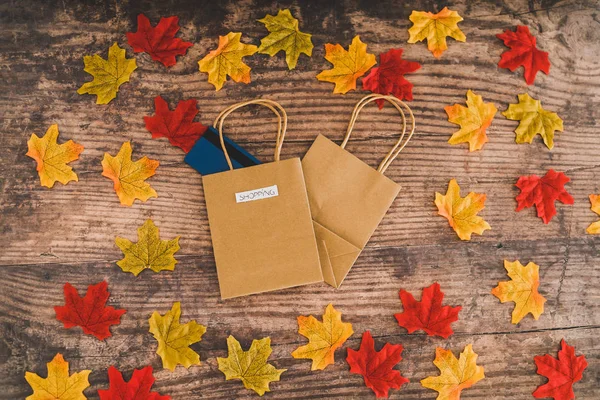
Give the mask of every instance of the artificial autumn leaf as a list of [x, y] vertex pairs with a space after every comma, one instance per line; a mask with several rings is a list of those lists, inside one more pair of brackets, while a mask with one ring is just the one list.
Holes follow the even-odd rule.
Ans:
[[37, 165], [36, 169], [39, 176], [41, 185], [51, 189], [57, 181], [63, 184], [66, 184], [71, 181], [78, 181], [78, 176], [67, 164], [79, 158], [79, 154], [84, 150], [83, 146], [70, 140], [62, 144], [57, 143], [59, 133], [57, 124], [53, 124], [48, 129], [45, 135], [40, 138], [36, 134], [32, 134], [28, 142], [28, 151], [26, 155], [32, 158], [36, 161]]
[[[600, 215], [600, 195], [595, 195], [593, 194], [589, 196], [589, 197], [591, 204], [591, 210], [597, 214]], [[587, 234], [599, 234], [600, 232], [600, 221], [597, 221], [591, 224], [590, 224], [586, 230]]]
[[452, 11], [445, 7], [436, 14], [429, 12], [415, 11], [413, 10], [409, 18], [413, 25], [408, 29], [409, 35], [408, 43], [415, 43], [427, 39], [428, 49], [438, 59], [447, 48], [446, 37], [449, 36], [460, 42], [466, 42], [466, 37], [457, 25], [463, 19], [456, 11]]
[[179, 323], [181, 313], [180, 302], [174, 302], [171, 310], [162, 316], [156, 311], [152, 314], [149, 320], [149, 332], [153, 334], [158, 343], [158, 348], [156, 352], [162, 359], [163, 367], [173, 371], [179, 363], [188, 369], [191, 365], [200, 365], [200, 359], [198, 354], [189, 347], [193, 343], [199, 342], [206, 331], [206, 327], [197, 323], [193, 320], [184, 324]]
[[129, 272], [136, 276], [145, 269], [150, 269], [155, 272], [166, 270], [170, 271], [174, 270], [177, 261], [173, 256], [180, 248], [178, 241], [180, 236], [170, 240], [161, 240], [159, 236], [159, 230], [150, 218], [142, 226], [138, 228], [138, 242], [134, 243], [125, 238], [117, 237], [115, 240], [116, 245], [120, 248], [125, 257], [116, 263], [125, 272]]
[[484, 103], [482, 97], [473, 93], [470, 89], [467, 92], [467, 107], [457, 104], [450, 106], [446, 106], [445, 110], [448, 116], [448, 121], [461, 126], [460, 130], [454, 133], [448, 142], [450, 144], [469, 143], [469, 151], [480, 150], [488, 140], [486, 133], [487, 128], [490, 126], [497, 110], [493, 103]]
[[366, 52], [367, 45], [361, 41], [358, 35], [353, 38], [347, 52], [341, 45], [337, 44], [333, 45], [328, 43], [325, 46], [326, 52], [325, 59], [333, 64], [333, 68], [319, 73], [316, 78], [321, 81], [331, 82], [335, 84], [333, 93], [340, 93], [344, 94], [351, 90], [356, 89], [356, 80], [363, 75], [372, 67], [376, 64], [376, 59], [374, 55]]
[[554, 130], [563, 131], [563, 121], [556, 113], [548, 111], [542, 108], [541, 101], [533, 99], [527, 94], [518, 94], [519, 103], [515, 104], [510, 104], [507, 110], [502, 113], [507, 119], [520, 121], [518, 126], [515, 131], [516, 135], [516, 143], [532, 143], [533, 138], [539, 133], [542, 137], [544, 142], [549, 149], [553, 149]]
[[536, 43], [536, 39], [530, 32], [528, 26], [518, 25], [515, 33], [509, 29], [505, 30], [504, 33], [495, 35], [497, 38], [503, 41], [506, 46], [510, 48], [501, 55], [501, 59], [497, 65], [501, 68], [508, 68], [512, 73], [522, 65], [524, 69], [524, 75], [527, 85], [533, 84], [538, 71], [542, 71], [548, 76], [550, 68], [550, 63], [548, 57], [548, 53], [537, 49]]
[[208, 73], [208, 82], [214, 85], [217, 91], [221, 89], [228, 75], [236, 82], [250, 83], [251, 79], [250, 74], [251, 68], [242, 61], [243, 57], [253, 55], [257, 50], [257, 46], [245, 44], [240, 42], [242, 33], [229, 32], [226, 36], [219, 36], [219, 41], [218, 48], [208, 53], [203, 59], [198, 62], [200, 71]]
[[539, 266], [532, 262], [524, 266], [518, 261], [510, 262], [505, 259], [504, 266], [511, 280], [509, 281], [499, 282], [498, 286], [493, 289], [491, 293], [499, 299], [502, 303], [510, 301], [514, 301], [515, 305], [512, 314], [512, 323], [517, 324], [529, 313], [533, 314], [534, 319], [538, 320], [544, 309], [544, 304], [547, 300], [538, 292], [539, 282]]
[[137, 19], [138, 31], [125, 33], [129, 44], [135, 52], [145, 52], [149, 54], [153, 60], [161, 62], [164, 66], [168, 67], [176, 64], [176, 56], [186, 54], [188, 48], [192, 46], [192, 42], [186, 42], [179, 38], [175, 38], [175, 34], [181, 29], [178, 24], [179, 18], [176, 16], [161, 18], [158, 24], [154, 27], [152, 27], [149, 19], [143, 14], [139, 14]]
[[473, 352], [471, 343], [465, 347], [458, 360], [454, 355], [451, 350], [446, 350], [442, 348], [436, 348], [436, 356], [433, 362], [436, 367], [440, 370], [440, 375], [435, 377], [431, 376], [420, 381], [422, 386], [439, 392], [436, 400], [459, 400], [462, 390], [470, 387], [484, 378], [484, 368], [476, 365], [478, 355]]
[[152, 375], [153, 370], [152, 366], [147, 366], [141, 369], [135, 369], [131, 378], [128, 382], [125, 382], [121, 373], [116, 367], [110, 366], [108, 370], [109, 389], [98, 390], [99, 400], [169, 400], [172, 398], [167, 395], [161, 395], [156, 392], [152, 392], [151, 389], [156, 379]]
[[155, 103], [155, 115], [151, 116], [144, 116], [146, 128], [152, 134], [152, 138], [166, 137], [172, 145], [181, 148], [184, 152], [188, 153], [194, 145], [197, 140], [204, 134], [208, 127], [198, 122], [193, 121], [198, 112], [196, 99], [181, 100], [174, 111], [169, 110], [168, 103], [159, 95], [154, 99]]
[[561, 349], [558, 353], [558, 358], [555, 358], [548, 354], [541, 356], [535, 356], [534, 360], [537, 367], [537, 373], [548, 378], [548, 382], [538, 387], [533, 393], [534, 398], [547, 398], [551, 397], [555, 400], [571, 400], [575, 398], [572, 386], [576, 382], [582, 379], [583, 371], [587, 368], [588, 364], [584, 355], [576, 356], [574, 347], [570, 346], [562, 338], [561, 343]]
[[291, 353], [294, 358], [301, 358], [312, 359], [312, 363], [311, 370], [322, 370], [329, 365], [334, 363], [334, 354], [336, 349], [340, 348], [343, 344], [353, 333], [352, 324], [343, 322], [341, 312], [335, 310], [332, 304], [329, 304], [326, 309], [323, 315], [323, 322], [320, 322], [312, 316], [297, 316], [299, 328], [297, 332], [309, 339], [309, 343], [298, 348]]
[[25, 400], [84, 400], [88, 398], [82, 392], [90, 386], [88, 379], [91, 370], [85, 370], [69, 375], [69, 363], [65, 361], [61, 354], [57, 353], [53, 360], [47, 364], [48, 373], [47, 378], [42, 378], [36, 374], [28, 371], [24, 374], [26, 380], [33, 390], [33, 394], [28, 396]]
[[452, 179], [449, 183], [446, 196], [436, 192], [435, 204], [438, 208], [438, 214], [448, 219], [450, 225], [455, 231], [461, 240], [470, 240], [472, 233], [481, 234], [486, 230], [491, 228], [489, 224], [476, 214], [484, 209], [484, 205], [487, 195], [471, 192], [464, 198], [460, 197], [460, 188], [455, 179]]
[[439, 283], [435, 283], [430, 286], [422, 290], [421, 301], [416, 301], [412, 294], [404, 290], [400, 290], [400, 297], [404, 310], [402, 313], [398, 313], [394, 315], [397, 320], [399, 325], [407, 329], [409, 334], [419, 330], [423, 330], [430, 336], [436, 335], [445, 338], [447, 338], [454, 333], [450, 325], [454, 322], [458, 320], [458, 314], [462, 308], [461, 306], [454, 307], [442, 305], [444, 294], [441, 292]]
[[386, 343], [381, 351], [376, 351], [374, 345], [374, 341], [369, 331], [366, 331], [363, 335], [359, 350], [348, 349], [347, 361], [351, 368], [349, 372], [362, 375], [366, 386], [372, 389], [377, 398], [384, 397], [387, 399], [389, 388], [398, 389], [404, 384], [410, 381], [401, 375], [399, 371], [392, 368], [402, 360], [401, 354], [403, 350], [402, 345]]
[[[402, 55], [403, 49], [392, 49], [379, 55], [379, 66], [372, 69], [366, 77], [362, 79], [363, 90], [368, 90], [374, 93], [385, 95], [393, 95], [399, 99], [413, 100], [413, 96], [412, 92], [413, 84], [404, 78], [404, 74], [411, 73], [421, 68], [421, 65], [417, 62], [403, 60]], [[380, 99], [376, 101], [380, 109], [384, 106], [386, 100]]]
[[267, 362], [272, 351], [269, 337], [253, 341], [248, 351], [244, 351], [239, 342], [231, 335], [227, 338], [228, 354], [227, 358], [217, 357], [219, 370], [224, 374], [227, 380], [237, 379], [241, 380], [245, 388], [253, 390], [260, 396], [263, 396], [265, 392], [270, 391], [268, 383], [280, 380], [280, 375], [287, 369], [277, 369], [272, 365]]
[[107, 104], [116, 97], [119, 88], [123, 83], [128, 82], [131, 74], [137, 68], [136, 59], [127, 59], [125, 49], [120, 48], [116, 42], [109, 48], [108, 57], [106, 61], [98, 55], [88, 56], [84, 56], [84, 71], [88, 73], [94, 77], [93, 81], [84, 83], [77, 91], [78, 94], [88, 94], [97, 95], [96, 104]]
[[103, 281], [88, 287], [85, 297], [80, 297], [76, 288], [67, 282], [64, 286], [65, 306], [55, 306], [56, 318], [63, 323], [65, 328], [71, 328], [76, 326], [80, 326], [85, 334], [90, 334], [101, 340], [111, 336], [110, 326], [120, 324], [120, 318], [127, 311], [124, 309], [116, 309], [111, 306], [105, 306], [110, 294], [107, 289], [107, 282]]
[[521, 176], [515, 185], [522, 190], [516, 198], [517, 204], [516, 211], [520, 211], [525, 208], [535, 205], [537, 210], [537, 216], [541, 218], [547, 225], [553, 217], [557, 213], [554, 202], [557, 200], [565, 204], [573, 204], [575, 199], [565, 190], [564, 185], [571, 180], [562, 172], [556, 172], [551, 169], [541, 178], [535, 175], [525, 176]]
[[153, 175], [160, 162], [144, 157], [134, 162], [131, 157], [132, 153], [131, 143], [128, 141], [123, 144], [118, 154], [114, 157], [105, 152], [102, 162], [103, 171], [102, 175], [110, 179], [114, 182], [114, 189], [117, 194], [122, 205], [131, 206], [136, 198], [144, 202], [153, 197], [158, 197], [156, 192], [145, 180]]
[[300, 54], [303, 53], [311, 58], [313, 46], [311, 39], [311, 35], [306, 33], [300, 32], [298, 25], [298, 20], [292, 16], [289, 10], [285, 9], [278, 12], [277, 16], [267, 15], [258, 21], [264, 24], [267, 29], [270, 33], [265, 38], [261, 39], [261, 44], [258, 49], [259, 53], [266, 54], [273, 56], [283, 50], [286, 54], [286, 61], [289, 70], [295, 69]]

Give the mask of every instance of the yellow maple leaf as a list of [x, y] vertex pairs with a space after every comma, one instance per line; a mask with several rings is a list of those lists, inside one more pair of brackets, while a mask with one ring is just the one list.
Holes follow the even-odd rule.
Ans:
[[258, 21], [264, 24], [267, 29], [270, 33], [265, 38], [261, 39], [261, 44], [258, 49], [259, 53], [266, 54], [273, 56], [283, 50], [286, 54], [286, 61], [289, 70], [295, 69], [300, 54], [303, 53], [310, 57], [312, 53], [313, 46], [310, 34], [304, 33], [299, 30], [298, 20], [291, 15], [289, 8], [278, 12], [277, 16], [267, 15]]
[[246, 389], [254, 390], [259, 396], [263, 396], [265, 392], [270, 391], [269, 386], [269, 382], [279, 381], [281, 375], [287, 369], [277, 369], [272, 365], [267, 362], [272, 351], [269, 337], [258, 340], [254, 339], [248, 351], [243, 351], [240, 344], [231, 334], [227, 339], [228, 353], [228, 358], [217, 358], [219, 370], [224, 374], [227, 380], [237, 379], [242, 381]]
[[131, 272], [136, 276], [145, 269], [150, 269], [155, 272], [159, 272], [163, 270], [173, 271], [177, 262], [173, 255], [180, 249], [178, 241], [179, 236], [174, 239], [168, 240], [161, 240], [159, 236], [159, 230], [150, 218], [142, 226], [138, 228], [138, 242], [134, 243], [125, 238], [117, 237], [114, 241], [124, 254], [124, 258], [116, 263], [125, 272]]
[[544, 304], [547, 300], [538, 292], [539, 282], [539, 266], [532, 262], [524, 266], [518, 261], [511, 262], [504, 260], [504, 267], [512, 281], [499, 282], [498, 286], [493, 289], [491, 293], [499, 299], [502, 303], [510, 301], [514, 301], [515, 305], [512, 314], [512, 323], [517, 324], [529, 313], [533, 314], [534, 319], [538, 320], [544, 309]]
[[466, 42], [466, 37], [457, 24], [464, 19], [455, 11], [452, 11], [445, 7], [441, 11], [436, 14], [430, 12], [412, 11], [409, 19], [413, 24], [408, 31], [410, 36], [407, 43], [415, 43], [427, 39], [428, 49], [431, 53], [438, 59], [447, 48], [446, 37], [449, 36], [460, 42]]
[[497, 110], [493, 103], [484, 103], [482, 97], [473, 93], [470, 89], [467, 93], [467, 108], [459, 104], [445, 107], [449, 122], [460, 125], [461, 129], [453, 134], [447, 143], [456, 144], [469, 142], [469, 151], [473, 151], [481, 149], [488, 140], [486, 133], [486, 129], [490, 126]]
[[180, 302], [174, 302], [171, 310], [162, 316], [155, 310], [149, 320], [149, 332], [153, 334], [158, 343], [158, 348], [156, 352], [162, 359], [163, 367], [173, 371], [179, 363], [188, 369], [191, 365], [200, 365], [200, 356], [188, 346], [194, 343], [199, 342], [206, 331], [206, 327], [197, 323], [193, 320], [184, 324], [180, 324], [181, 311]]
[[431, 376], [420, 381], [422, 386], [436, 391], [439, 393], [436, 400], [459, 400], [461, 391], [472, 386], [476, 383], [484, 378], [484, 368], [476, 365], [478, 355], [473, 352], [472, 345], [470, 344], [465, 347], [458, 360], [454, 355], [451, 350], [446, 350], [442, 348], [436, 348], [436, 356], [433, 362], [436, 367], [440, 370], [440, 375], [435, 377]]
[[208, 73], [208, 82], [214, 85], [217, 91], [221, 89], [228, 75], [236, 82], [250, 83], [251, 79], [250, 74], [251, 68], [242, 61], [243, 57], [253, 55], [257, 50], [257, 46], [245, 44], [240, 42], [242, 33], [229, 32], [226, 36], [219, 36], [219, 41], [218, 48], [208, 53], [203, 59], [198, 62], [200, 71]]
[[124, 83], [129, 81], [131, 73], [137, 68], [136, 59], [127, 59], [125, 49], [120, 48], [116, 42], [109, 48], [108, 55], [108, 59], [104, 60], [100, 55], [84, 56], [84, 71], [92, 75], [95, 78], [90, 82], [86, 82], [78, 89], [77, 93], [97, 95], [97, 104], [107, 104], [116, 97], [119, 87]]
[[333, 45], [328, 43], [325, 46], [326, 52], [325, 59], [334, 65], [332, 69], [322, 71], [317, 75], [317, 79], [321, 81], [331, 82], [335, 84], [333, 93], [340, 93], [344, 94], [351, 90], [356, 89], [356, 80], [363, 75], [372, 67], [376, 64], [376, 56], [366, 52], [367, 45], [361, 41], [358, 35], [353, 38], [347, 52], [342, 46], [338, 44]]
[[84, 147], [70, 140], [63, 144], [58, 145], [57, 141], [59, 133], [57, 124], [53, 124], [48, 129], [45, 135], [41, 138], [34, 134], [32, 134], [28, 142], [28, 151], [26, 155], [34, 159], [37, 163], [36, 169], [40, 179], [41, 185], [49, 188], [53, 187], [56, 181], [65, 184], [71, 181], [78, 181], [78, 177], [67, 164], [79, 158], [79, 154], [83, 151]]
[[521, 121], [515, 131], [516, 135], [516, 143], [532, 143], [534, 137], [539, 133], [542, 137], [544, 142], [549, 149], [553, 149], [554, 130], [563, 131], [563, 121], [556, 113], [548, 111], [542, 108], [541, 101], [533, 99], [527, 93], [518, 95], [519, 103], [515, 104], [510, 104], [507, 110], [502, 113], [508, 119]]
[[352, 327], [351, 323], [344, 323], [341, 318], [342, 313], [334, 309], [333, 305], [329, 303], [323, 315], [323, 322], [320, 322], [312, 316], [307, 317], [303, 316], [298, 316], [299, 333], [309, 339], [309, 343], [298, 348], [291, 353], [294, 358], [303, 358], [312, 359], [312, 363], [311, 370], [322, 370], [327, 366], [334, 363], [334, 353], [336, 349], [340, 348], [347, 339], [354, 333]]
[[[595, 195], [593, 194], [589, 196], [589, 197], [591, 205], [591, 210], [597, 214], [600, 215], [600, 195]], [[600, 232], [600, 220], [589, 225], [586, 231], [589, 234], [599, 234]]]
[[131, 158], [132, 150], [129, 140], [123, 144], [118, 154], [114, 157], [105, 152], [102, 162], [103, 171], [102, 175], [110, 179], [114, 182], [114, 189], [118, 196], [121, 204], [131, 206], [136, 198], [144, 202], [153, 197], [158, 197], [156, 192], [145, 180], [155, 174], [155, 171], [159, 164], [157, 160], [150, 159], [145, 156], [137, 161], [133, 162]]
[[84, 400], [88, 398], [82, 392], [90, 386], [88, 379], [91, 370], [85, 370], [69, 375], [69, 363], [65, 361], [62, 355], [58, 353], [51, 362], [47, 363], [47, 367], [48, 373], [47, 378], [42, 378], [37, 374], [30, 372], [25, 372], [25, 378], [33, 390], [33, 394], [27, 397], [26, 400]]
[[479, 194], [471, 192], [464, 198], [460, 197], [460, 188], [455, 179], [452, 179], [449, 183], [446, 196], [436, 192], [435, 204], [438, 208], [438, 214], [448, 219], [450, 225], [455, 231], [461, 240], [470, 240], [472, 232], [480, 235], [486, 230], [491, 228], [489, 224], [476, 214], [483, 209], [486, 198], [486, 194]]

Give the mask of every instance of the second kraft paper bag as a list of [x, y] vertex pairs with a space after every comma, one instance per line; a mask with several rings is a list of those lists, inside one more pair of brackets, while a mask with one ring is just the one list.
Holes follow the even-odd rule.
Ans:
[[[400, 186], [383, 174], [411, 138], [415, 127], [414, 117], [409, 107], [393, 96], [369, 95], [358, 102], [351, 118], [343, 143], [339, 146], [324, 136], [319, 135], [304, 157], [302, 163], [324, 280], [333, 287], [339, 287], [400, 191]], [[398, 109], [402, 117], [403, 127], [401, 136], [376, 170], [369, 166], [345, 149], [356, 120], [362, 108], [367, 104], [377, 100], [387, 100]], [[405, 107], [412, 120], [410, 132], [406, 133], [406, 117], [401, 105]]]
[[223, 151], [230, 170], [202, 177], [219, 284], [223, 299], [323, 281], [317, 247], [311, 219], [300, 158], [294, 158], [281, 161], [279, 159], [287, 125], [287, 115], [278, 103], [265, 99], [236, 104], [221, 113], [218, 129], [223, 145], [222, 129], [223, 121], [232, 111], [249, 104], [259, 104], [270, 108], [278, 117], [279, 123], [274, 162], [234, 170], [225, 145]]

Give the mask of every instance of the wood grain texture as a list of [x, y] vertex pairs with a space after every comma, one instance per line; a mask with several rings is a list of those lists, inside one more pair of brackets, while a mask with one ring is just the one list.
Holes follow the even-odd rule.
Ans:
[[[456, 1], [449, 5], [466, 19], [459, 25], [468, 38], [465, 44], [449, 39], [449, 50], [435, 60], [424, 43], [406, 44], [411, 10], [439, 11], [446, 2], [426, 1], [230, 1], [19, 1], [0, 2], [0, 119], [0, 274], [0, 399], [24, 398], [31, 393], [23, 377], [26, 370], [46, 376], [45, 364], [61, 351], [74, 370], [91, 369], [89, 398], [97, 398], [96, 389], [107, 387], [107, 367], [114, 364], [129, 377], [132, 370], [150, 364], [155, 368], [156, 389], [177, 399], [248, 399], [257, 397], [236, 381], [225, 381], [215, 359], [226, 355], [226, 337], [232, 333], [246, 348], [254, 338], [272, 337], [274, 365], [288, 370], [265, 397], [276, 399], [375, 398], [359, 376], [349, 374], [344, 349], [336, 353], [337, 362], [323, 371], [310, 372], [310, 361], [293, 359], [289, 354], [306, 340], [297, 334], [296, 315], [320, 315], [331, 301], [356, 330], [346, 346], [358, 349], [362, 332], [370, 329], [378, 347], [388, 341], [405, 347], [399, 370], [412, 381], [400, 391], [392, 391], [390, 398], [435, 399], [435, 392], [421, 387], [418, 381], [438, 371], [432, 363], [437, 345], [458, 352], [471, 342], [487, 377], [461, 395], [466, 399], [527, 399], [545, 379], [535, 374], [534, 355], [556, 354], [562, 337], [588, 359], [589, 367], [575, 387], [576, 399], [597, 399], [600, 395], [600, 241], [584, 229], [599, 218], [589, 210], [588, 194], [600, 193], [600, 25], [598, 1]], [[165, 140], [151, 140], [142, 118], [153, 113], [153, 98], [160, 94], [174, 106], [179, 99], [198, 98], [201, 122], [208, 123], [228, 104], [257, 97], [276, 99], [287, 109], [291, 121], [281, 157], [302, 157], [318, 133], [340, 140], [354, 105], [365, 93], [359, 90], [344, 96], [332, 94], [333, 85], [315, 80], [316, 73], [330, 66], [323, 58], [325, 42], [348, 44], [357, 33], [374, 54], [402, 46], [405, 58], [424, 65], [408, 78], [415, 85], [412, 106], [417, 119], [417, 134], [386, 174], [404, 188], [340, 289], [315, 285], [225, 301], [220, 301], [200, 176], [183, 162], [183, 153]], [[195, 45], [168, 70], [145, 54], [134, 54], [139, 67], [108, 106], [95, 105], [95, 97], [78, 95], [75, 90], [91, 77], [83, 71], [83, 55], [102, 54], [116, 41], [133, 56], [124, 34], [135, 29], [140, 11], [156, 23], [161, 16], [179, 15], [182, 28], [179, 35]], [[257, 44], [267, 31], [255, 20], [289, 7], [316, 44], [312, 59], [301, 55], [297, 69], [289, 72], [283, 56], [256, 55], [248, 59], [253, 79], [249, 85], [228, 83], [217, 93], [196, 64], [228, 31], [243, 31], [245, 41]], [[110, 304], [129, 310], [103, 343], [75, 328], [66, 331], [56, 319], [52, 307], [63, 303], [62, 285], [68, 281], [81, 291], [104, 278], [109, 282]], [[163, 371], [147, 321], [153, 310], [168, 311], [173, 301], [182, 301], [183, 322], [194, 318], [209, 329], [201, 342], [192, 346], [201, 355], [202, 366]], [[178, 267], [172, 273], [125, 275], [114, 263], [122, 256], [113, 241], [116, 235], [134, 239], [136, 226], [152, 217], [166, 239], [181, 235]], [[435, 280], [440, 283], [448, 304], [464, 306], [449, 340], [412, 334], [397, 326], [393, 314], [402, 310], [397, 291], [402, 287], [416, 295]], [[110, 181], [100, 175], [103, 152], [115, 154], [125, 140], [132, 140], [134, 158], [148, 156], [162, 163], [149, 181], [160, 197], [129, 207], [120, 206]], [[81, 181], [49, 190], [40, 186], [33, 161], [25, 155], [30, 134], [43, 134], [52, 123], [58, 123], [62, 140], [72, 139], [86, 147], [80, 159], [72, 164]], [[506, 278], [503, 259], [540, 264], [541, 292], [548, 300], [538, 322], [527, 316], [518, 326], [510, 323], [511, 304], [501, 304], [489, 291]], [[558, 205], [558, 215], [545, 226], [532, 209], [515, 213], [516, 179], [521, 175], [545, 173], [550, 167], [572, 178], [566, 189], [576, 198], [573, 206]], [[445, 192], [449, 179], [456, 178], [465, 194], [472, 190], [489, 195], [482, 215], [493, 229], [462, 243], [433, 205], [435, 191]], [[466, 147], [446, 144], [456, 126], [447, 122], [444, 106], [464, 102], [467, 88], [496, 104], [499, 112], [488, 131], [490, 140], [480, 152], [469, 153]], [[565, 130], [556, 137], [555, 148], [550, 152], [537, 137], [531, 145], [515, 145], [513, 129], [518, 125], [500, 114], [525, 91], [564, 119]], [[519, 24], [528, 25], [552, 63], [550, 76], [539, 73], [534, 86], [526, 86], [520, 69], [513, 73], [496, 67], [504, 46], [494, 35]], [[373, 166], [383, 157], [397, 133], [399, 118], [389, 106], [380, 112], [371, 106], [361, 115], [348, 149]], [[273, 155], [275, 125], [268, 111], [251, 108], [231, 116], [226, 132], [265, 162]]]

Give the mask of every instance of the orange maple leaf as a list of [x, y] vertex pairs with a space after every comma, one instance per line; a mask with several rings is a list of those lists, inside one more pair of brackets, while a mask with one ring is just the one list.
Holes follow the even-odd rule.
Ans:
[[415, 43], [427, 39], [428, 49], [438, 59], [447, 48], [446, 37], [449, 36], [460, 42], [466, 42], [466, 37], [458, 26], [458, 22], [464, 20], [456, 11], [452, 11], [445, 7], [436, 14], [429, 12], [413, 11], [409, 18], [413, 25], [408, 31], [410, 36], [407, 43]]
[[341, 312], [335, 310], [332, 304], [329, 304], [323, 316], [323, 322], [319, 321], [311, 315], [307, 317], [303, 316], [298, 316], [299, 333], [309, 339], [309, 343], [298, 348], [291, 353], [294, 358], [305, 358], [313, 360], [311, 370], [322, 370], [327, 366], [334, 363], [334, 354], [336, 349], [340, 348], [343, 344], [353, 333], [352, 325], [341, 321]]
[[54, 124], [49, 127], [45, 135], [41, 138], [34, 134], [32, 134], [28, 142], [28, 151], [26, 155], [34, 159], [37, 163], [36, 169], [40, 179], [41, 185], [49, 188], [53, 187], [56, 181], [65, 184], [71, 181], [78, 181], [78, 177], [71, 167], [66, 164], [77, 159], [85, 147], [70, 140], [63, 144], [58, 144], [57, 141], [59, 133], [58, 129], [58, 125]]
[[438, 208], [438, 214], [448, 219], [450, 225], [458, 235], [461, 240], [470, 240], [472, 232], [480, 235], [486, 230], [491, 228], [489, 224], [476, 214], [483, 209], [486, 198], [486, 194], [480, 194], [471, 192], [464, 198], [460, 197], [460, 188], [455, 179], [452, 179], [449, 183], [446, 195], [436, 193], [435, 203]]
[[543, 312], [546, 299], [538, 293], [539, 281], [539, 266], [532, 262], [524, 266], [518, 261], [510, 262], [505, 259], [504, 266], [511, 280], [499, 283], [497, 287], [493, 289], [491, 293], [499, 299], [502, 303], [510, 301], [514, 301], [515, 305], [512, 314], [512, 323], [517, 324], [530, 312], [536, 321]]
[[441, 371], [439, 376], [431, 376], [421, 380], [421, 385], [426, 388], [429, 388], [438, 392], [437, 400], [459, 400], [462, 390], [470, 387], [484, 378], [484, 368], [475, 364], [478, 356], [473, 350], [471, 343], [465, 347], [458, 360], [454, 355], [451, 350], [446, 350], [442, 348], [436, 348], [436, 356], [433, 362], [436, 367]]
[[486, 133], [487, 128], [490, 126], [497, 110], [493, 103], [484, 103], [482, 97], [473, 93], [470, 89], [467, 93], [467, 108], [459, 104], [445, 107], [445, 110], [448, 116], [448, 121], [461, 126], [461, 129], [453, 134], [447, 143], [456, 144], [468, 142], [470, 152], [481, 149], [488, 140]]
[[110, 179], [114, 182], [114, 189], [118, 196], [121, 204], [131, 206], [136, 198], [144, 202], [153, 197], [158, 197], [156, 192], [145, 180], [153, 175], [160, 162], [144, 157], [134, 162], [131, 160], [132, 150], [129, 140], [123, 144], [118, 154], [114, 157], [106, 152], [102, 161], [103, 171], [102, 175]]
[[335, 85], [333, 93], [340, 93], [344, 94], [351, 90], [356, 89], [356, 80], [363, 75], [372, 67], [376, 64], [376, 60], [375, 55], [366, 52], [367, 45], [361, 41], [359, 35], [355, 36], [347, 51], [339, 44], [332, 45], [328, 43], [325, 45], [326, 51], [325, 59], [333, 64], [333, 68], [328, 70], [324, 70], [317, 75], [317, 80], [335, 83]]
[[200, 71], [208, 73], [208, 82], [214, 85], [217, 91], [221, 89], [228, 75], [236, 82], [250, 83], [251, 79], [250, 73], [251, 68], [242, 61], [243, 57], [253, 55], [258, 50], [257, 46], [245, 44], [240, 41], [242, 33], [229, 32], [226, 36], [219, 36], [219, 41], [218, 48], [208, 53], [203, 59], [198, 62]]

